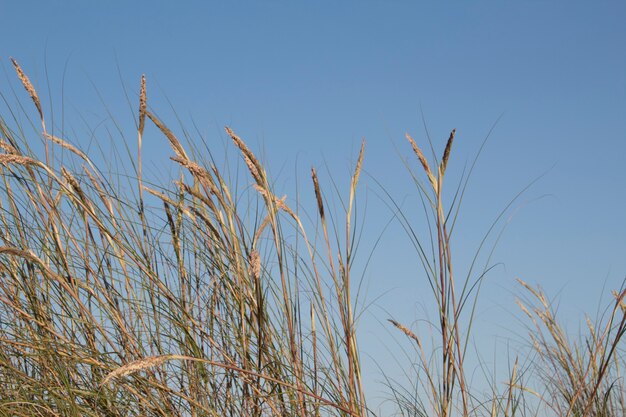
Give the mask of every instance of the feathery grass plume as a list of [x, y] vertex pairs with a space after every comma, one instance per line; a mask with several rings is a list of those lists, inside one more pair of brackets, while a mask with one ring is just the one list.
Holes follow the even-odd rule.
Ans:
[[[34, 87], [24, 72], [21, 67], [14, 58], [10, 58], [17, 74], [24, 87], [27, 91], [36, 107], [39, 115], [43, 134], [45, 135], [47, 131], [43, 113], [41, 103]], [[45, 160], [46, 164], [50, 165], [50, 154], [49, 149], [48, 142], [44, 142], [45, 156]], [[51, 178], [47, 186], [51, 186]]]
[[435, 191], [437, 188], [437, 181], [432, 172], [426, 158], [421, 150], [412, 137], [407, 133], [404, 135], [411, 145], [422, 166], [425, 171], [430, 182], [432, 186]]
[[388, 321], [401, 331], [408, 337], [416, 342], [419, 347], [421, 347], [421, 343], [418, 337], [409, 329], [405, 326], [395, 320], [391, 319], [388, 319]]
[[230, 127], [226, 126], [225, 130], [242, 153], [245, 162], [252, 176], [255, 180], [259, 186], [264, 188], [268, 185], [265, 182], [265, 175], [264, 170], [261, 164], [255, 156], [242, 139], [238, 137]]
[[29, 165], [42, 166], [43, 164], [39, 161], [32, 158], [20, 155], [10, 154], [0, 154], [0, 164], [6, 165], [11, 164], [21, 165], [25, 166]]
[[451, 132], [447, 142], [446, 145], [443, 156], [440, 166], [440, 177], [444, 177], [443, 176], [447, 167], [448, 160], [450, 155], [451, 147], [455, 136], [456, 130], [457, 129], [453, 129]]
[[363, 139], [361, 145], [358, 158], [357, 160], [357, 164], [355, 168], [355, 171], [352, 178], [352, 188], [355, 189], [359, 179], [362, 167], [363, 160], [364, 156], [365, 144], [365, 139]]
[[[199, 164], [188, 159], [185, 159], [175, 156], [170, 157], [171, 160], [178, 163], [182, 166], [188, 169], [191, 174], [195, 177], [202, 179], [208, 180], [213, 183], [210, 173], [204, 168], [199, 165]], [[211, 191], [215, 193], [218, 191], [214, 183]]]
[[101, 385], [106, 385], [110, 381], [114, 379], [132, 374], [146, 369], [150, 369], [160, 365], [170, 360], [180, 358], [180, 355], [167, 354], [169, 355], [154, 356], [131, 362], [112, 371], [102, 380]]
[[183, 147], [180, 142], [172, 132], [172, 131], [153, 114], [149, 111], [145, 110], [146, 115], [161, 131], [166, 137], [175, 153], [182, 159], [187, 160], [189, 159]]
[[15, 59], [11, 57], [10, 59], [20, 80], [34, 103], [38, 111], [42, 124], [44, 119], [42, 108], [40, 101], [35, 89], [32, 84], [28, 77], [24, 72], [21, 67]]

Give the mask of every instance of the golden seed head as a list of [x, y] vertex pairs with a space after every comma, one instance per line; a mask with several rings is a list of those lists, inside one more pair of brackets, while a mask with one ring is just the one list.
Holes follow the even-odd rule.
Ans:
[[235, 144], [240, 150], [247, 166], [252, 176], [259, 186], [264, 186], [264, 172], [261, 164], [242, 139], [236, 135], [230, 127], [226, 126], [225, 130], [231, 138]]
[[39, 98], [34, 87], [24, 72], [21, 67], [14, 58], [10, 58], [17, 74], [24, 87], [29, 94], [35, 105], [37, 109], [41, 119], [43, 120], [43, 114], [42, 109]]
[[19, 155], [11, 154], [0, 154], [0, 164], [7, 165], [7, 164], [28, 165], [40, 165], [40, 162], [34, 159], [27, 157]]
[[128, 364], [118, 368], [107, 375], [102, 382], [102, 385], [104, 385], [112, 379], [124, 376], [140, 371], [140, 370], [152, 368], [161, 364], [167, 361], [176, 357], [178, 355], [164, 355], [160, 356], [155, 356], [149, 357], [136, 361], [132, 362]]
[[414, 151], [427, 174], [432, 174], [432, 172], [426, 159], [423, 153], [414, 140], [408, 133], [405, 136], [410, 143]]
[[146, 110], [145, 113], [148, 118], [159, 128], [169, 141], [171, 146], [178, 157], [185, 160], [189, 159], [183, 147], [180, 142], [167, 126], [166, 126], [154, 115], [150, 112]]
[[405, 136], [411, 145], [421, 164], [426, 173], [431, 184], [434, 190], [439, 190], [439, 184], [437, 180], [434, 176], [426, 159], [423, 153], [411, 136], [407, 133]]
[[408, 337], [414, 340], [417, 344], [421, 346], [421, 344], [417, 336], [410, 330], [405, 326], [398, 322], [392, 319], [388, 319], [388, 321], [394, 325], [394, 326], [400, 330]]

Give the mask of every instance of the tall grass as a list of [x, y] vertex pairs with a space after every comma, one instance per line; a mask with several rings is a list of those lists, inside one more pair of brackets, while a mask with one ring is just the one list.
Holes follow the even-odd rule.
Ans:
[[[137, 152], [132, 187], [124, 189], [115, 175], [100, 170], [85, 151], [48, 131], [41, 102], [29, 78], [16, 61], [11, 60], [37, 111], [36, 136], [24, 126], [10, 107], [0, 127], [0, 415], [21, 416], [362, 416], [375, 414], [367, 407], [357, 336], [352, 274], [355, 252], [355, 203], [366, 148], [363, 143], [339, 212], [330, 212], [317, 170], [311, 169], [311, 191], [316, 203], [314, 220], [300, 217], [301, 208], [278, 195], [262, 163], [234, 130], [225, 130], [247, 169], [249, 186], [241, 190], [211, 158], [202, 159], [192, 145], [183, 143], [148, 106], [146, 78], [140, 82], [137, 129]], [[414, 332], [396, 320], [391, 322], [416, 344], [421, 362], [417, 372], [426, 389], [410, 399], [393, 387], [398, 414], [407, 415], [464, 416], [533, 414], [522, 402], [524, 395], [535, 395], [557, 415], [624, 415], [623, 364], [624, 292], [616, 293], [616, 302], [601, 326], [590, 326], [584, 349], [561, 336], [542, 294], [526, 286], [540, 303], [539, 309], [523, 308], [537, 327], [535, 345], [538, 365], [545, 362], [559, 371], [541, 376], [542, 389], [526, 385], [516, 362], [502, 392], [495, 387], [484, 402], [468, 381], [465, 361], [477, 284], [470, 276], [459, 283], [455, 279], [450, 238], [457, 212], [443, 203], [442, 186], [454, 138], [454, 130], [433, 169], [414, 140], [407, 136], [429, 183], [427, 188], [413, 175], [433, 224], [433, 245], [429, 250], [413, 232], [405, 216], [400, 218], [412, 237], [437, 302], [439, 348], [429, 353]], [[155, 184], [143, 175], [143, 152], [146, 123], [154, 124], [171, 146], [171, 162], [181, 174], [169, 184]], [[38, 134], [43, 142], [43, 158], [29, 145]]]
[[520, 284], [527, 289], [529, 295], [526, 300], [518, 300], [519, 305], [525, 314], [529, 317], [532, 324], [529, 335], [537, 356], [537, 375], [544, 383], [547, 392], [540, 398], [556, 415], [572, 417], [593, 416], [604, 417], [626, 415], [626, 382], [624, 378], [625, 353], [622, 339], [626, 331], [626, 288], [619, 292], [613, 291], [614, 301], [595, 324], [590, 318], [586, 318], [586, 331], [581, 334], [579, 340], [568, 337], [566, 330], [558, 322], [554, 308], [542, 290], [533, 288], [526, 283], [520, 280]]
[[[2, 121], [2, 189], [0, 223], [2, 231], [0, 301], [2, 358], [0, 363], [3, 412], [9, 415], [45, 413], [68, 415], [326, 415], [366, 415], [354, 325], [353, 301], [350, 292], [350, 269], [352, 262], [352, 209], [364, 153], [362, 148], [348, 194], [345, 216], [345, 240], [329, 238], [322, 193], [316, 173], [312, 171], [313, 191], [317, 198], [322, 239], [319, 245], [318, 230], [307, 231], [296, 211], [274, 193], [264, 168], [250, 149], [230, 128], [226, 130], [249, 170], [253, 186], [244, 192], [258, 209], [255, 213], [238, 202], [245, 196], [233, 195], [226, 176], [212, 163], [196, 162], [171, 130], [148, 109], [145, 78], [141, 83], [138, 130], [137, 193], [123, 194], [77, 147], [47, 132], [38, 94], [16, 61], [12, 62], [37, 108], [46, 143], [44, 162], [28, 149], [26, 136]], [[142, 175], [142, 138], [146, 121], [152, 122], [170, 143], [173, 163], [181, 167], [183, 175], [170, 186], [151, 185]], [[73, 153], [73, 164], [55, 164], [49, 155], [53, 145]]]

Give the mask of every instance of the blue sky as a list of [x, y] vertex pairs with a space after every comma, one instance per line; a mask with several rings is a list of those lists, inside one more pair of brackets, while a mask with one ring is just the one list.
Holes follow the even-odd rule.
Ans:
[[[436, 148], [442, 149], [450, 129], [458, 129], [448, 181], [451, 186], [464, 164], [470, 162], [490, 128], [500, 118], [477, 166], [468, 190], [456, 243], [461, 271], [487, 228], [510, 199], [537, 177], [541, 177], [507, 214], [510, 221], [493, 257], [500, 264], [487, 281], [478, 315], [487, 325], [480, 335], [501, 335], [514, 320], [515, 277], [541, 284], [551, 296], [559, 296], [563, 314], [576, 318], [585, 311], [594, 314], [600, 300], [609, 300], [602, 286], [618, 287], [626, 274], [626, 37], [626, 3], [619, 1], [475, 1], [471, 2], [347, 1], [170, 2], [160, 1], [0, 1], [0, 61], [3, 87], [15, 82], [8, 57], [16, 57], [41, 92], [49, 91], [53, 101], [43, 99], [45, 108], [66, 109], [65, 128], [70, 139], [80, 144], [78, 114], [94, 125], [108, 117], [103, 102], [134, 141], [132, 115], [122, 89], [125, 85], [134, 104], [141, 73], [147, 74], [150, 104], [173, 128], [177, 125], [169, 100], [187, 128], [195, 122], [220, 154], [225, 144], [222, 126], [229, 125], [267, 162], [279, 186], [293, 190], [295, 176], [307, 192], [309, 166], [323, 167], [322, 182], [332, 174], [345, 186], [362, 137], [367, 139], [364, 169], [422, 221], [409, 177], [401, 163], [401, 156], [412, 156], [403, 134], [408, 132], [427, 149], [422, 114]], [[365, 274], [368, 301], [375, 301], [364, 321], [386, 320], [387, 313], [408, 324], [419, 318], [425, 299], [425, 283], [400, 228], [393, 226], [384, 234], [370, 269]], [[361, 192], [368, 205], [363, 260], [390, 215], [377, 195], [381, 192], [372, 179], [365, 176]], [[147, 171], [161, 176], [160, 163], [169, 155], [165, 140], [154, 132], [149, 143]], [[366, 325], [364, 340], [376, 344], [375, 326]]]

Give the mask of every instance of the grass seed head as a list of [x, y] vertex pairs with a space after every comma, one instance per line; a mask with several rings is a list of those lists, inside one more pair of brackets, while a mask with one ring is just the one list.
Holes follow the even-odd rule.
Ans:
[[40, 162], [34, 159], [27, 157], [19, 155], [11, 154], [0, 154], [0, 164], [4, 165], [13, 164], [26, 166], [30, 165], [34, 165], [39, 166]]
[[446, 145], [443, 156], [441, 164], [441, 174], [443, 175], [445, 172], [450, 154], [452, 144], [454, 140], [456, 129], [453, 129], [451, 132]]
[[43, 120], [43, 113], [40, 101], [35, 89], [31, 82], [18, 63], [14, 58], [10, 58], [13, 65], [18, 76], [24, 87], [29, 94], [35, 105], [37, 109], [41, 119]]
[[253, 177], [259, 186], [263, 187], [265, 183], [264, 178], [264, 172], [261, 164], [252, 152], [241, 138], [237, 136], [234, 132], [230, 127], [226, 126], [225, 130], [231, 138], [235, 144], [240, 150], [247, 166]]
[[317, 202], [319, 214], [322, 219], [324, 218], [324, 207], [320, 188], [317, 175], [315, 168], [311, 168], [311, 174], [314, 187], [314, 190]]
[[421, 346], [421, 344], [418, 337], [409, 329], [405, 326], [398, 322], [392, 319], [388, 319], [388, 321], [401, 331], [408, 337], [414, 340], [418, 345], [419, 346]]
[[160, 356], [155, 356], [149, 357], [136, 361], [130, 363], [126, 365], [122, 366], [111, 372], [105, 377], [101, 384], [101, 385], [105, 385], [113, 379], [121, 377], [132, 374], [145, 369], [149, 369], [155, 367], [164, 363], [171, 359], [173, 359], [175, 355], [164, 355]]
[[145, 75], [142, 75], [141, 80], [140, 92], [139, 111], [139, 131], [141, 135], [144, 129], [147, 106], [146, 84], [146, 80]]
[[186, 160], [189, 159], [183, 147], [180, 142], [172, 132], [169, 128], [162, 123], [156, 116], [149, 111], [146, 110], [145, 113], [148, 118], [159, 128], [169, 141], [172, 148], [179, 158]]

